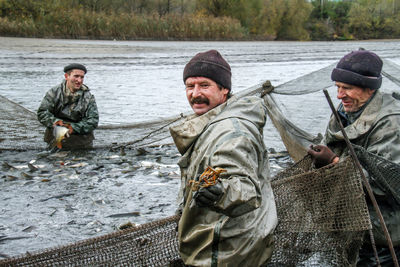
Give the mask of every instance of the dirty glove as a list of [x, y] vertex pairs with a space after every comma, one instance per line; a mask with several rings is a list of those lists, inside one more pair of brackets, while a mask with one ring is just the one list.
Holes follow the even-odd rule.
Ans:
[[338, 157], [333, 151], [326, 146], [322, 145], [310, 145], [309, 149], [307, 153], [312, 156], [313, 162], [316, 168], [320, 168], [332, 163], [335, 158]]
[[205, 207], [214, 206], [217, 201], [222, 197], [223, 193], [223, 189], [222, 185], [218, 181], [215, 185], [207, 187], [202, 187], [195, 193], [194, 198], [196, 202], [196, 205], [200, 207]]

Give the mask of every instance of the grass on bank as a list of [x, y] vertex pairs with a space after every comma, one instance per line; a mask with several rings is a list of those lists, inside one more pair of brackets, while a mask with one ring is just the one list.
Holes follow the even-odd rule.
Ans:
[[157, 14], [147, 15], [138, 15], [130, 13], [110, 14], [80, 10], [71, 10], [60, 12], [54, 11], [36, 19], [30, 18], [20, 18], [15, 20], [11, 20], [6, 17], [0, 18], [0, 36], [7, 36], [47, 38], [78, 38], [101, 39], [136, 40], [141, 39], [155, 39], [166, 40], [170, 39], [183, 40], [241, 40], [247, 37], [246, 30], [241, 26], [239, 21], [228, 17], [217, 17], [197, 15], [189, 15], [169, 14], [161, 17]]

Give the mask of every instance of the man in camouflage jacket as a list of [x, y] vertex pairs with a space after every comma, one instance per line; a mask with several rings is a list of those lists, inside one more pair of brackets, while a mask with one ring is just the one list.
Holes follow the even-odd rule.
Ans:
[[94, 137], [93, 132], [98, 125], [99, 117], [96, 102], [94, 97], [87, 86], [83, 84], [84, 75], [87, 71], [85, 66], [75, 63], [69, 65], [64, 68], [65, 75], [65, 80], [60, 84], [52, 88], [47, 92], [38, 109], [37, 114], [38, 119], [46, 128], [44, 140], [50, 145], [54, 144], [53, 127], [58, 126], [63, 126], [68, 127], [69, 137], [63, 140], [63, 148], [83, 148], [92, 147]]

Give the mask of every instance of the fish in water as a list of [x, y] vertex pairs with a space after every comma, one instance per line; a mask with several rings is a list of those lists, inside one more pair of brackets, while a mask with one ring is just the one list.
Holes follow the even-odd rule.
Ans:
[[53, 134], [55, 138], [55, 146], [56, 146], [60, 149], [62, 148], [62, 144], [61, 142], [65, 137], [69, 137], [68, 130], [69, 132], [69, 129], [63, 126], [55, 126], [53, 129]]

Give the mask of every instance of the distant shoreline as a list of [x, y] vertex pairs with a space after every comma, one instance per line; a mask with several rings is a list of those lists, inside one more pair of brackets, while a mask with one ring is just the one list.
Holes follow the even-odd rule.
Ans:
[[164, 39], [158, 38], [145, 38], [127, 39], [105, 38], [93, 38], [87, 37], [73, 38], [51, 37], [33, 37], [11, 36], [0, 36], [0, 39], [10, 38], [19, 39], [28, 39], [51, 40], [69, 40], [74, 41], [72, 40], [81, 41], [117, 41], [121, 42], [125, 41], [129, 42], [130, 41], [141, 41], [164, 42], [370, 42], [400, 41], [400, 38], [393, 38], [373, 39], [359, 40], [355, 39], [349, 40], [323, 40], [325, 41], [317, 40], [309, 40], [305, 41], [291, 40], [267, 40], [249, 39], [233, 40], [229, 39], [223, 40], [214, 39], [216, 40], [201, 39], [203, 40], [195, 39], [178, 39], [168, 38]]
[[108, 0], [100, 1], [79, 1], [67, 6], [61, 1], [46, 0], [38, 1], [24, 1], [2, 0], [0, 6], [0, 36], [39, 38], [94, 40], [160, 41], [329, 41], [370, 40], [400, 38], [400, 29], [398, 19], [400, 10], [398, 6], [386, 3], [382, 0], [374, 1], [313, 1], [298, 1], [294, 0], [284, 1], [261, 0], [243, 1], [161, 1], [157, 0], [139, 1]]

